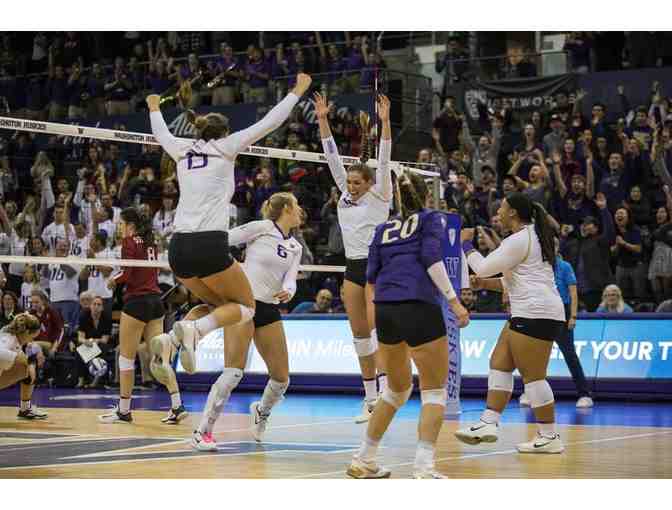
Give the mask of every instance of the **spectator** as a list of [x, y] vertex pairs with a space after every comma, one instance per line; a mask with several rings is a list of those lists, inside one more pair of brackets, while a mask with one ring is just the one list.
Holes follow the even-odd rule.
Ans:
[[460, 148], [460, 135], [462, 128], [462, 120], [455, 108], [455, 99], [451, 96], [447, 96], [444, 102], [444, 108], [434, 120], [432, 134], [436, 147], [440, 154], [446, 155]]
[[543, 153], [537, 149], [533, 154], [527, 156], [527, 162], [532, 165], [529, 174], [529, 181], [519, 178], [517, 174], [523, 160], [514, 152], [514, 162], [509, 172], [516, 180], [516, 184], [519, 190], [530, 197], [534, 201], [540, 203], [544, 208], [548, 208], [550, 203], [552, 192], [551, 194], [550, 176], [544, 161]]
[[[106, 354], [111, 349], [112, 321], [111, 313], [105, 311], [103, 299], [97, 296], [92, 299], [90, 309], [85, 311], [79, 318], [78, 326], [77, 341], [78, 345], [86, 345], [89, 347], [96, 345]], [[88, 367], [83, 362], [80, 356], [77, 356], [78, 383], [77, 388], [84, 388], [84, 380], [88, 371]], [[101, 378], [97, 375], [88, 387], [93, 388], [97, 387]]]
[[467, 310], [470, 314], [478, 312], [477, 307], [477, 302], [475, 294], [474, 296], [474, 291], [470, 288], [461, 288], [460, 300], [462, 304]]
[[79, 64], [74, 64], [68, 79], [66, 88], [67, 100], [67, 114], [68, 120], [76, 120], [85, 118], [86, 111], [84, 107], [83, 96], [87, 89], [87, 78], [82, 74], [82, 70]]
[[234, 56], [231, 46], [223, 41], [220, 45], [220, 53], [213, 63], [212, 69], [216, 78], [209, 83], [215, 83], [212, 96], [212, 106], [232, 104], [235, 102], [240, 76], [239, 64]]
[[652, 213], [650, 201], [647, 197], [643, 195], [641, 186], [633, 186], [630, 191], [629, 197], [626, 200], [623, 205], [629, 212], [632, 218], [632, 222], [639, 227], [648, 226], [652, 223]]
[[543, 137], [543, 150], [546, 157], [550, 157], [553, 153], [559, 153], [563, 150], [567, 136], [565, 125], [558, 113], [551, 114], [550, 123], [551, 132], [547, 134]]
[[668, 186], [665, 186], [665, 191], [668, 197], [668, 207], [659, 207], [656, 213], [656, 228], [653, 233], [654, 247], [649, 268], [649, 276], [657, 303], [672, 297], [672, 220], [670, 212], [672, 209], [672, 195]]
[[529, 172], [532, 165], [535, 160], [535, 155], [538, 160], [540, 152], [543, 158], [543, 147], [537, 143], [536, 134], [536, 130], [533, 125], [529, 123], [525, 125], [522, 142], [515, 147], [511, 156], [512, 161], [519, 158], [521, 162], [521, 165], [518, 171], [518, 175], [522, 180], [527, 180], [529, 176]]
[[507, 56], [502, 69], [501, 72], [502, 77], [506, 79], [513, 78], [525, 78], [537, 76], [537, 70], [536, 65], [529, 61], [522, 46], [512, 46], [507, 51]]
[[[11, 241], [11, 247], [10, 254], [13, 256], [25, 256], [27, 245], [31, 236], [30, 225], [24, 222], [17, 224], [10, 237]], [[8, 270], [8, 289], [16, 293], [17, 295], [21, 293], [21, 286], [26, 265], [19, 263], [10, 263]], [[20, 308], [27, 309], [27, 303], [22, 303]]]
[[44, 229], [41, 236], [49, 252], [52, 257], [56, 250], [57, 243], [60, 241], [65, 241], [69, 247], [70, 241], [75, 238], [75, 232], [73, 227], [67, 218], [66, 207], [64, 206], [56, 205], [54, 209], [54, 221]]
[[[107, 281], [111, 274], [114, 272], [115, 268], [106, 266], [84, 266], [81, 271], [79, 277], [80, 281], [86, 281], [88, 290], [102, 299], [105, 311], [111, 315], [113, 304], [113, 300], [114, 292], [108, 288]], [[116, 258], [112, 250], [107, 247], [108, 243], [108, 234], [104, 231], [98, 231], [93, 235], [86, 253], [88, 258], [112, 259]]]
[[619, 208], [614, 215], [616, 227], [615, 243], [611, 247], [611, 253], [615, 256], [616, 264], [616, 283], [621, 288], [628, 299], [642, 300], [646, 295], [646, 280], [647, 268], [643, 260], [641, 232], [632, 222], [629, 211], [625, 208]]
[[325, 222], [328, 229], [328, 235], [327, 252], [323, 262], [328, 265], [345, 265], [345, 260], [344, 247], [341, 229], [338, 221], [337, 212], [338, 201], [340, 197], [338, 187], [331, 187], [331, 193], [329, 199], [324, 205], [321, 210], [321, 219]]
[[606, 286], [602, 294], [602, 301], [597, 309], [597, 313], [633, 313], [632, 308], [626, 303], [624, 301], [620, 288], [614, 284]]
[[592, 41], [586, 32], [569, 32], [566, 37], [563, 49], [569, 54], [572, 72], [584, 74], [591, 70], [591, 59]]
[[575, 269], [577, 280], [579, 296], [586, 306], [587, 311], [594, 312], [600, 301], [602, 290], [607, 285], [613, 282], [614, 278], [610, 266], [607, 262], [610, 257], [610, 246], [614, 243], [615, 233], [612, 217], [607, 208], [606, 198], [599, 193], [595, 203], [601, 212], [603, 233], [599, 234], [599, 221], [594, 217], [584, 217], [578, 236], [574, 236], [565, 228], [561, 233], [561, 251], [564, 257]]
[[55, 121], [64, 119], [67, 113], [68, 99], [68, 94], [67, 90], [68, 80], [66, 79], [63, 66], [54, 64], [52, 51], [50, 53], [48, 79], [46, 86], [47, 94], [49, 101], [49, 108], [48, 121]]
[[328, 289], [321, 289], [317, 294], [314, 302], [305, 302], [301, 303], [294, 308], [291, 313], [293, 314], [306, 313], [318, 313], [322, 314], [333, 313], [332, 307], [333, 295]]
[[89, 246], [90, 238], [87, 230], [86, 225], [82, 223], [74, 224], [75, 236], [72, 240], [70, 244], [70, 251], [69, 253], [71, 256], [85, 258]]
[[20, 308], [24, 310], [29, 310], [31, 307], [31, 298], [33, 291], [43, 292], [43, 290], [40, 285], [40, 281], [38, 273], [33, 265], [26, 264], [23, 273], [23, 280], [21, 286]]
[[[49, 277], [50, 299], [53, 307], [63, 319], [65, 334], [67, 338], [74, 333], [77, 323], [78, 325], [79, 307], [78, 297], [79, 293], [78, 272], [75, 267], [65, 264], [50, 264], [44, 268], [44, 275]], [[64, 240], [59, 240], [56, 244], [56, 257], [66, 257], [69, 252], [69, 243]]]
[[178, 64], [177, 71], [177, 83], [181, 86], [187, 81], [192, 92], [189, 104], [182, 105], [188, 109], [197, 108], [201, 103], [201, 90], [203, 74], [205, 70], [201, 66], [198, 56], [194, 53], [190, 53], [188, 56], [186, 65]]
[[244, 79], [247, 85], [247, 95], [245, 99], [245, 103], [258, 103], [265, 104], [267, 101], [267, 95], [270, 76], [270, 70], [268, 64], [263, 60], [261, 50], [254, 46], [251, 50], [249, 59], [243, 67], [244, 75]]
[[106, 106], [108, 115], [113, 116], [130, 114], [131, 110], [130, 102], [133, 92], [133, 84], [126, 69], [123, 57], [116, 57], [113, 72], [104, 85], [104, 90], [107, 94], [107, 102]]
[[461, 48], [460, 40], [456, 37], [449, 37], [446, 44], [445, 52], [439, 56], [438, 53], [435, 59], [435, 70], [437, 74], [443, 74], [443, 79], [442, 102], [445, 102], [448, 87], [462, 80], [469, 69], [469, 54]]
[[63, 342], [63, 336], [64, 332], [63, 325], [63, 321], [59, 313], [54, 308], [50, 306], [48, 298], [43, 292], [37, 290], [32, 292], [31, 297], [31, 307], [30, 312], [40, 320], [41, 324], [40, 334], [35, 338], [35, 342], [42, 348], [45, 357], [53, 357], [56, 351], [64, 351], [67, 346], [67, 342]]
[[162, 240], [169, 241], [173, 232], [173, 224], [176, 212], [176, 197], [169, 195], [164, 195], [162, 199], [162, 206], [155, 214], [153, 220], [153, 228], [156, 235]]
[[0, 312], [0, 328], [2, 328], [9, 324], [14, 318], [18, 314], [22, 311], [18, 304], [18, 298], [14, 292], [6, 291], [2, 295], [2, 306]]

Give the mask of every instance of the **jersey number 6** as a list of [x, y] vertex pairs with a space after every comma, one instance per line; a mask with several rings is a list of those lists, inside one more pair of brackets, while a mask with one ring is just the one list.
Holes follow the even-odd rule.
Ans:
[[395, 219], [388, 222], [389, 226], [385, 228], [382, 237], [381, 244], [385, 244], [394, 242], [400, 239], [406, 239], [412, 235], [417, 229], [419, 222], [419, 218], [418, 214], [413, 214], [402, 223], [399, 219]]
[[285, 248], [281, 245], [278, 245], [277, 248], [277, 254], [282, 258], [287, 258], [287, 252]]
[[203, 168], [208, 165], [208, 155], [206, 154], [197, 153], [193, 152], [189, 152], [187, 155], [187, 165], [189, 170]]

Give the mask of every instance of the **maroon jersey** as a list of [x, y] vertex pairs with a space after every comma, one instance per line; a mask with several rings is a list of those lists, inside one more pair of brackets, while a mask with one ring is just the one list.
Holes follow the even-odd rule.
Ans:
[[[150, 294], [160, 294], [160, 290], [158, 286], [158, 268], [126, 267], [114, 278], [118, 285], [125, 285], [123, 298], [125, 302], [132, 298]], [[156, 248], [153, 246], [146, 246], [142, 238], [136, 236], [123, 238], [121, 255], [122, 259], [152, 260], [156, 260]]]

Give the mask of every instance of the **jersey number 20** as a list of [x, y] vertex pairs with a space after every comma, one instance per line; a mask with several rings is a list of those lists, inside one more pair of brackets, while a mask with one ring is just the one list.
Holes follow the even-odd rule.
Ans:
[[208, 165], [208, 155], [206, 154], [197, 153], [193, 152], [189, 152], [187, 155], [187, 165], [189, 170], [203, 168]]
[[399, 219], [395, 219], [388, 222], [389, 226], [387, 226], [383, 232], [381, 244], [386, 244], [410, 237], [417, 229], [419, 222], [419, 218], [418, 214], [413, 214], [402, 223]]

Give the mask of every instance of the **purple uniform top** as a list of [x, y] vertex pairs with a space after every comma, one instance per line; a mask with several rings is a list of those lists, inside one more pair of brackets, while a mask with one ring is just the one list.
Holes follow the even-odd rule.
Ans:
[[445, 234], [446, 220], [442, 212], [423, 209], [402, 221], [398, 218], [393, 218], [377, 227], [369, 251], [367, 274], [368, 283], [375, 284], [374, 302], [421, 301], [436, 305], [440, 303], [439, 294], [426, 269], [443, 259], [442, 240]]

